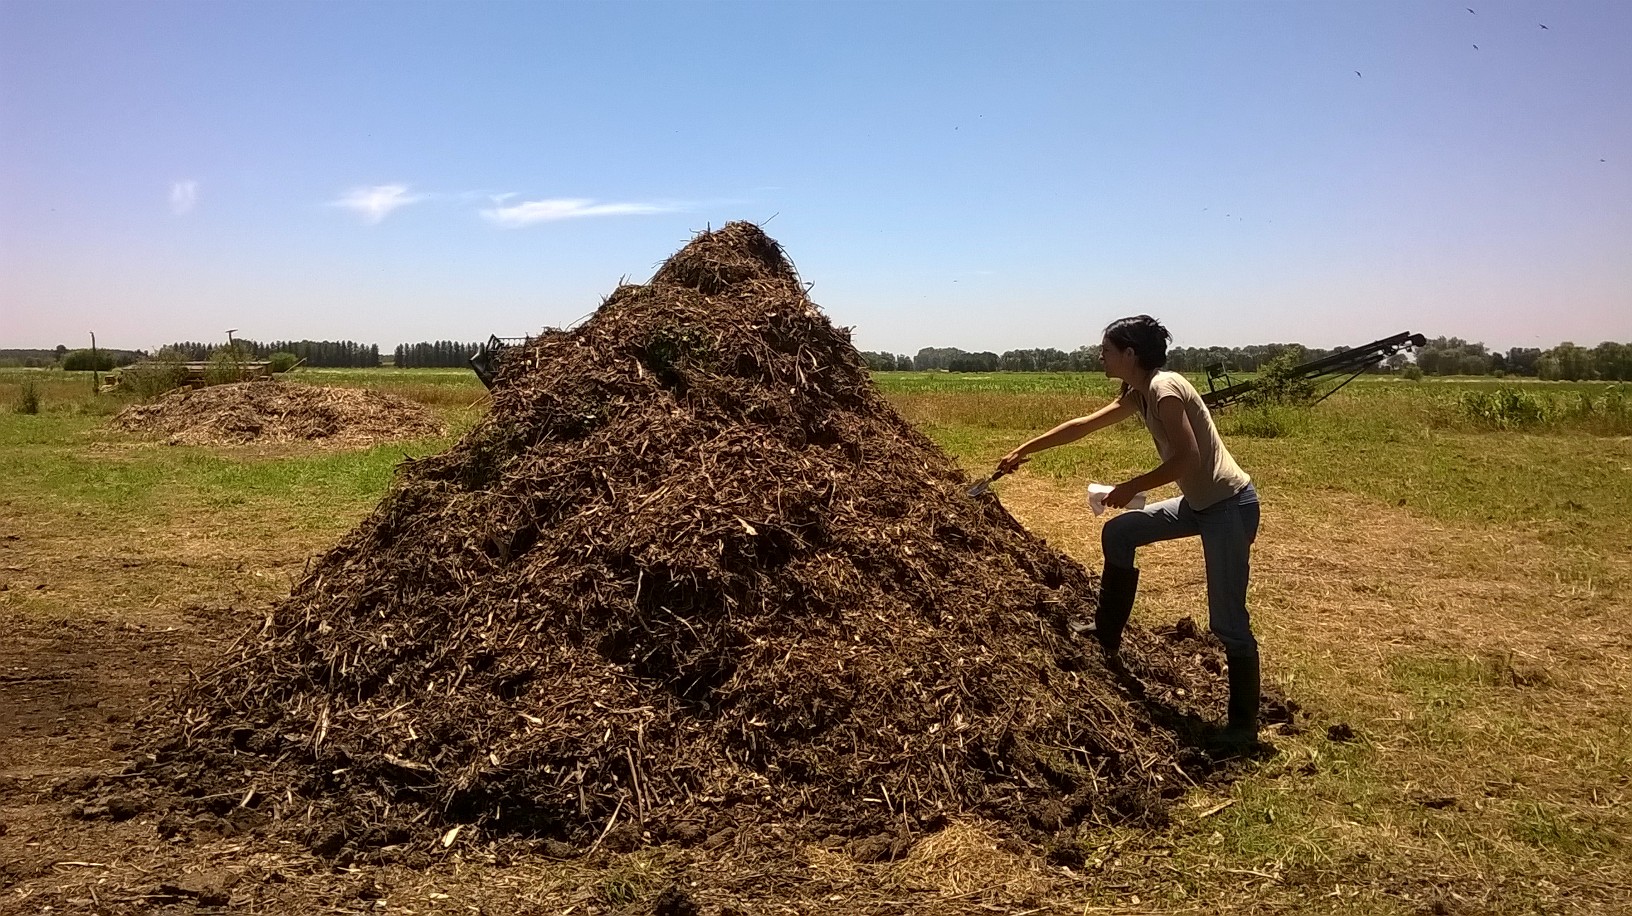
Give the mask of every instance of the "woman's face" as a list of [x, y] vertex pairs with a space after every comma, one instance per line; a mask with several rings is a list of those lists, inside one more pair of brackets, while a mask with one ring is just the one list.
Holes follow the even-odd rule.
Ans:
[[1106, 337], [1101, 343], [1101, 354], [1106, 376], [1124, 381], [1133, 381], [1139, 372], [1139, 367], [1135, 351], [1131, 348], [1121, 348]]

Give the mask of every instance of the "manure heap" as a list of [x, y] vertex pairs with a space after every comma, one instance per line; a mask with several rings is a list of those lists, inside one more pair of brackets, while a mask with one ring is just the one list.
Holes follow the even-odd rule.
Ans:
[[196, 445], [226, 445], [252, 443], [321, 442], [357, 446], [391, 440], [436, 436], [445, 432], [444, 425], [423, 407], [396, 395], [351, 388], [323, 387], [277, 381], [252, 381], [170, 392], [155, 403], [128, 406], [113, 418], [114, 427], [127, 431], [164, 437], [169, 444]]
[[[1097, 579], [1020, 526], [994, 497], [969, 499], [967, 475], [878, 394], [848, 336], [815, 308], [779, 246], [752, 224], [736, 222], [694, 238], [644, 285], [621, 285], [581, 327], [548, 331], [503, 355], [490, 414], [445, 454], [404, 463], [376, 511], [311, 567], [288, 598], [180, 698], [181, 718], [159, 757], [179, 787], [255, 802], [284, 824], [347, 824], [352, 838], [522, 835], [592, 845], [617, 830], [659, 842], [689, 843], [729, 827], [783, 825], [802, 835], [868, 835], [930, 828], [960, 813], [996, 819], [1031, 837], [1073, 823], [1136, 819], [1178, 780], [1185, 746], [1163, 722], [1196, 712], [1177, 699], [1157, 716], [1072, 636], [1068, 617], [1091, 616]], [[1200, 649], [1135, 630], [1126, 653], [1150, 696], [1193, 698], [1215, 680], [1188, 657]]]

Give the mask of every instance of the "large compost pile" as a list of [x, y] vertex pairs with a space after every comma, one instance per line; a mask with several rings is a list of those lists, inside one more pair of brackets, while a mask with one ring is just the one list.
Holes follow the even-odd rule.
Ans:
[[393, 394], [351, 388], [327, 387], [263, 380], [172, 391], [154, 403], [130, 405], [114, 417], [113, 426], [123, 430], [163, 438], [172, 445], [231, 445], [253, 443], [319, 442], [358, 447], [384, 441], [441, 435], [446, 428], [428, 409]]
[[[1155, 714], [1072, 635], [1071, 619], [1091, 615], [1096, 578], [1022, 528], [994, 497], [968, 498], [966, 476], [877, 393], [848, 337], [814, 307], [779, 246], [752, 224], [733, 223], [694, 238], [645, 284], [620, 286], [581, 327], [547, 332], [504, 354], [490, 414], [447, 453], [405, 463], [376, 511], [308, 570], [286, 601], [182, 697], [182, 726], [163, 754], [189, 787], [210, 772], [212, 794], [271, 806], [277, 818], [326, 817], [447, 833], [527, 835], [587, 844], [626, 828], [652, 840], [687, 842], [733, 825], [774, 823], [851, 836], [925, 827], [954, 814], [977, 814], [1031, 830], [1135, 816], [1178, 778], [1183, 744], [1166, 725], [1189, 710]], [[1176, 655], [1197, 645], [1130, 633], [1132, 663], [1153, 693], [1194, 698], [1213, 680]]]

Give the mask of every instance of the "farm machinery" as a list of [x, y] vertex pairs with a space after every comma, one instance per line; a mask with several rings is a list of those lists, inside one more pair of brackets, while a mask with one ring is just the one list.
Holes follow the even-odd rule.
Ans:
[[[1341, 380], [1314, 399], [1317, 403], [1334, 393], [1356, 377], [1401, 350], [1425, 345], [1426, 339], [1421, 333], [1404, 332], [1360, 346], [1342, 350], [1294, 367], [1282, 374], [1281, 379], [1287, 382], [1317, 383], [1321, 380], [1341, 376]], [[1222, 408], [1243, 400], [1262, 384], [1258, 379], [1234, 383], [1221, 363], [1206, 367], [1209, 390], [1201, 397], [1211, 409]]]
[[487, 342], [479, 347], [469, 360], [472, 369], [486, 388], [491, 390], [497, 377], [501, 353], [507, 348], [524, 343], [528, 339], [515, 337], [503, 338], [493, 335]]
[[[175, 388], [194, 389], [205, 387], [211, 384], [211, 364], [204, 361], [188, 361], [173, 364]], [[270, 361], [252, 360], [238, 363], [236, 376], [226, 380], [233, 381], [272, 380], [273, 372]], [[125, 373], [134, 369], [130, 365], [113, 371], [101, 384], [100, 390], [105, 391], [121, 390], [127, 384]], [[133, 371], [140, 371], [141, 364], [137, 364]], [[218, 377], [214, 383], [222, 383]]]

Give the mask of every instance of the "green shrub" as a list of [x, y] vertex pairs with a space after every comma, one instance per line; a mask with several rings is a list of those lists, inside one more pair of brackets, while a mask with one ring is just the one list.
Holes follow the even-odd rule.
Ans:
[[15, 409], [17, 413], [26, 414], [38, 414], [40, 409], [40, 398], [37, 384], [33, 378], [25, 378], [22, 383], [19, 398]]
[[1413, 364], [1405, 367], [1401, 372], [1401, 376], [1406, 379], [1412, 381], [1422, 381], [1424, 374], [1419, 366]]
[[1253, 387], [1246, 393], [1243, 402], [1251, 406], [1288, 405], [1306, 405], [1314, 400], [1316, 393], [1315, 380], [1298, 375], [1294, 370], [1306, 360], [1306, 352], [1302, 347], [1294, 346], [1261, 366]]
[[282, 373], [290, 371], [301, 361], [296, 354], [285, 351], [280, 351], [271, 354], [268, 359], [270, 370], [274, 373]]
[[92, 351], [88, 349], [72, 350], [63, 356], [62, 363], [64, 370], [71, 371], [111, 371], [115, 366], [115, 358], [111, 352], [103, 350]]
[[205, 381], [207, 385], [229, 384], [241, 381], [245, 378], [246, 365], [249, 360], [249, 354], [237, 345], [229, 347], [222, 347], [211, 354], [205, 369]]
[[179, 352], [172, 350], [162, 350], [152, 358], [136, 363], [121, 370], [120, 388], [127, 390], [141, 400], [152, 400], [182, 385], [186, 379], [185, 360]]

